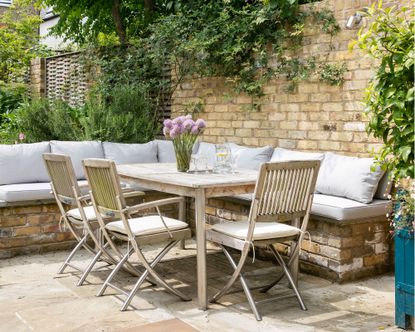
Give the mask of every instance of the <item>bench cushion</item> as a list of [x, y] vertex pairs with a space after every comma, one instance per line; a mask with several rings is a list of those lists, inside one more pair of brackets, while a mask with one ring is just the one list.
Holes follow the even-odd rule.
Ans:
[[103, 146], [105, 158], [108, 159], [114, 160], [116, 164], [146, 163], [157, 163], [157, 143], [154, 141], [143, 144], [130, 144], [118, 143], [104, 142]]
[[330, 153], [326, 153], [320, 169], [316, 187], [316, 191], [323, 194], [344, 197], [355, 200], [362, 203], [369, 203], [372, 201], [380, 180], [384, 172], [377, 166], [373, 172], [370, 167], [374, 166], [373, 158], [361, 158], [351, 157]]
[[166, 140], [154, 140], [157, 144], [157, 154], [158, 162], [163, 163], [174, 163], [176, 162], [176, 158], [174, 149], [172, 141]]
[[41, 143], [26, 144], [0, 145], [0, 185], [35, 182], [47, 182], [49, 178], [43, 161], [42, 154], [50, 152], [50, 146], [49, 142], [39, 142]]
[[370, 204], [366, 204], [345, 198], [320, 194], [315, 194], [311, 211], [312, 216], [313, 215], [321, 216], [337, 220], [350, 220], [362, 218], [367, 218], [381, 216], [385, 216], [391, 209], [391, 201], [374, 199]]
[[92, 158], [104, 158], [104, 152], [102, 147], [102, 143], [99, 141], [51, 141], [51, 152], [69, 155], [71, 158], [77, 179], [85, 179], [82, 162], [83, 159]]
[[[0, 186], [0, 201], [12, 202], [53, 199], [54, 197], [51, 191], [50, 182], [40, 182], [38, 183], [27, 183], [4, 185]], [[83, 180], [78, 182], [82, 194], [86, 194], [88, 192], [87, 181]]]
[[269, 161], [273, 152], [273, 148], [271, 146], [267, 146], [255, 148], [251, 148], [239, 145], [232, 143], [229, 144], [231, 151], [232, 155], [236, 155], [237, 160], [236, 161], [236, 166], [239, 168], [251, 169], [255, 170], [259, 170], [261, 164], [265, 163]]
[[271, 161], [280, 161], [301, 160], [318, 160], [322, 161], [324, 158], [324, 153], [312, 152], [305, 152], [290, 150], [282, 148], [275, 148], [271, 157]]

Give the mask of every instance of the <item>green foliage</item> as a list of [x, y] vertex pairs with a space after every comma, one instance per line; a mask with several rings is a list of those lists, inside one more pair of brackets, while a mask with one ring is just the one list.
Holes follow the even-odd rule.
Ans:
[[391, 170], [396, 179], [408, 177], [414, 178], [414, 59], [415, 55], [414, 46], [414, 9], [395, 6], [383, 9], [381, 1], [377, 6], [373, 5], [368, 12], [371, 22], [368, 28], [359, 30], [359, 39], [350, 44], [350, 48], [356, 44], [362, 50], [379, 63], [375, 76], [366, 90], [365, 101], [370, 122], [367, 129], [370, 134], [383, 140], [384, 145], [377, 158], [384, 168]]
[[[22, 84], [17, 84], [11, 83], [6, 85], [0, 82], [0, 117], [4, 114], [9, 114], [16, 110], [22, 101], [27, 91], [26, 85]], [[0, 119], [0, 126], [2, 122], [1, 117]]]
[[45, 49], [39, 42], [38, 30], [41, 20], [39, 16], [34, 10], [31, 0], [15, 0], [10, 7], [0, 14], [0, 21], [2, 25], [0, 28], [0, 80], [6, 83], [13, 82], [23, 82], [27, 73], [28, 67], [30, 60], [36, 57], [44, 55], [47, 53]]
[[115, 85], [110, 96], [107, 100], [103, 100], [102, 96], [92, 96], [86, 106], [86, 117], [82, 120], [85, 130], [85, 136], [89, 139], [98, 139], [104, 141], [131, 143], [144, 143], [154, 139], [155, 135], [159, 130], [155, 116], [156, 114], [150, 101], [149, 91], [148, 86], [142, 84], [140, 85]]
[[22, 105], [17, 114], [18, 126], [19, 131], [24, 133], [28, 142], [34, 142], [52, 140], [81, 140], [84, 138], [82, 126], [80, 120], [82, 114], [82, 110], [70, 107], [66, 102], [58, 100], [51, 102], [46, 99], [35, 99], [31, 101], [27, 101]]
[[0, 131], [0, 139], [5, 143], [14, 142], [20, 132], [25, 134], [27, 142], [33, 142], [53, 140], [96, 140], [131, 143], [143, 143], [153, 139], [155, 134], [159, 131], [155, 117], [153, 106], [149, 101], [150, 99], [147, 85], [116, 85], [109, 96], [105, 98], [98, 94], [92, 93], [86, 105], [82, 108], [72, 107], [65, 102], [60, 100], [35, 99], [31, 101], [26, 100], [18, 111]]
[[320, 66], [319, 77], [319, 78], [321, 82], [325, 82], [331, 85], [341, 85], [344, 81], [344, 74], [347, 70], [346, 63], [341, 63], [343, 64], [324, 64]]

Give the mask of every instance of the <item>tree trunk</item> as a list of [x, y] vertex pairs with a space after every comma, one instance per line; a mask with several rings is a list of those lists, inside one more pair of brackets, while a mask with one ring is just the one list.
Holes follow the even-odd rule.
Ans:
[[121, 0], [113, 0], [112, 13], [112, 15], [114, 22], [117, 34], [122, 45], [126, 44], [126, 32], [122, 22], [121, 15]]
[[148, 12], [152, 12], [154, 9], [154, 0], [144, 0], [144, 6], [146, 11]]

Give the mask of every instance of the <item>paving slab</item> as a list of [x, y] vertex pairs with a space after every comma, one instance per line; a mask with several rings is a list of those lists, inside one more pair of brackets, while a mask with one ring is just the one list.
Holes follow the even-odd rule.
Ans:
[[[92, 272], [84, 286], [76, 287], [79, 273], [69, 268], [66, 273], [57, 276], [56, 272], [68, 253], [58, 252], [24, 256], [0, 260], [0, 332], [21, 331], [124, 331], [213, 331], [262, 331], [266, 332], [315, 331], [345, 331], [402, 331], [394, 326], [394, 279], [391, 274], [363, 281], [339, 285], [317, 277], [300, 274], [299, 286], [308, 310], [302, 311], [294, 297], [277, 300], [258, 305], [264, 319], [260, 323], [255, 320], [239, 284], [235, 286], [236, 291], [222, 298], [219, 303], [211, 304], [208, 311], [197, 310], [196, 296], [196, 254], [194, 242], [188, 242], [186, 251], [176, 248], [158, 265], [158, 270], [169, 282], [194, 300], [183, 302], [160, 287], [150, 287], [148, 283], [135, 297], [129, 310], [121, 313], [120, 308], [125, 296], [112, 289], [108, 289], [104, 296], [96, 297], [98, 290], [110, 272], [111, 266]], [[211, 296], [223, 286], [232, 270], [224, 256], [213, 247], [209, 247], [208, 261], [208, 292]], [[256, 259], [247, 264], [245, 275], [251, 285], [256, 286], [266, 284], [275, 278], [278, 269], [270, 263]], [[285, 280], [266, 294], [253, 291], [254, 299], [259, 300], [290, 293]], [[113, 282], [127, 291], [133, 287], [137, 279], [125, 272], [120, 272]], [[88, 253], [81, 251], [75, 260], [76, 265], [86, 266], [91, 258]], [[145, 251], [149, 258], [156, 256], [157, 247], [147, 247]]]

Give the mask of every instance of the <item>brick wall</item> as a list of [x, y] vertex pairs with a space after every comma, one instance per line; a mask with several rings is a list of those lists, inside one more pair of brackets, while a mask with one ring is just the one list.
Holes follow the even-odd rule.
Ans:
[[[198, 116], [208, 119], [208, 127], [202, 140], [214, 143], [220, 143], [226, 141], [252, 146], [272, 145], [290, 149], [332, 151], [359, 156], [366, 156], [374, 149], [379, 147], [379, 143], [365, 133], [366, 121], [362, 115], [363, 107], [362, 103], [363, 91], [372, 75], [372, 62], [357, 50], [349, 53], [348, 46], [349, 42], [356, 38], [358, 28], [351, 30], [345, 29], [345, 23], [349, 16], [373, 2], [368, 0], [349, 0], [345, 1], [325, 0], [318, 5], [331, 9], [341, 27], [341, 32], [334, 37], [332, 43], [334, 49], [328, 54], [330, 43], [330, 36], [318, 33], [312, 26], [306, 26], [305, 31], [304, 45], [300, 51], [305, 55], [314, 55], [322, 62], [345, 62], [348, 69], [345, 75], [345, 83], [341, 86], [332, 86], [313, 80], [299, 83], [297, 90], [293, 93], [286, 93], [287, 82], [283, 79], [273, 80], [264, 87], [265, 94], [259, 111], [247, 111], [252, 99], [243, 95], [236, 96], [231, 99], [223, 95], [231, 92], [230, 86], [221, 79], [204, 79], [186, 82], [176, 90], [173, 100], [173, 114], [178, 115], [187, 103], [201, 101], [206, 105], [203, 113]], [[389, 1], [384, 2], [400, 3], [405, 2]]]
[[6, 258], [29, 253], [40, 253], [46, 251], [70, 248], [74, 243], [72, 236], [68, 231], [59, 230], [59, 224], [60, 214], [56, 204], [31, 204], [33, 205], [2, 207], [0, 209], [0, 258]]

